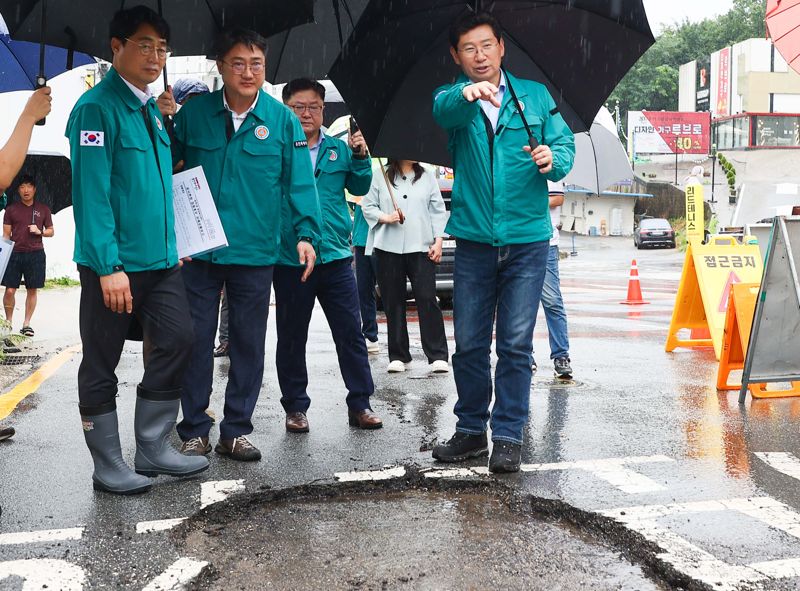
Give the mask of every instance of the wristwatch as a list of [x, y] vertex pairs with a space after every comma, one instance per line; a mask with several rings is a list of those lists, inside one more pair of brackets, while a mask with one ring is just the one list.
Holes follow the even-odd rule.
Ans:
[[304, 236], [299, 236], [298, 239], [298, 243], [301, 242], [306, 242], [312, 245], [313, 247], [313, 241], [310, 237]]

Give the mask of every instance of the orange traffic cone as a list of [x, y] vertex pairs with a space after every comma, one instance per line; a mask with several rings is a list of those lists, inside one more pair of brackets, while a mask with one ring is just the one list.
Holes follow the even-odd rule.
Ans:
[[648, 304], [650, 303], [643, 300], [638, 271], [637, 263], [635, 259], [632, 261], [628, 286], [627, 300], [620, 302], [621, 304], [634, 305]]

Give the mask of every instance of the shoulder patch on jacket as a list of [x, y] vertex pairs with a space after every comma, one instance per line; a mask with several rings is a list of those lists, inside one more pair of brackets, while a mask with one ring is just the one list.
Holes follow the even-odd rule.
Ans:
[[308, 143], [305, 139], [301, 141], [295, 141], [294, 143], [294, 147], [297, 148], [306, 148], [308, 147]]

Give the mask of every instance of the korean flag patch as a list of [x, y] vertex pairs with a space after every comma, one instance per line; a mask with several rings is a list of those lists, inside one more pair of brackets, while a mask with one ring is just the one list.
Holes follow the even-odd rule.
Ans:
[[104, 132], [98, 131], [81, 131], [80, 140], [80, 146], [93, 146], [100, 147], [104, 146]]

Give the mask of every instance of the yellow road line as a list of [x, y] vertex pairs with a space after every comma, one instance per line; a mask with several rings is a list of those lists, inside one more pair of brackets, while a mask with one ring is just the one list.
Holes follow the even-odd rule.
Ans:
[[10, 415], [19, 403], [28, 396], [37, 391], [41, 384], [51, 377], [62, 366], [81, 350], [81, 345], [74, 345], [60, 352], [32, 374], [13, 388], [0, 396], [0, 420]]

